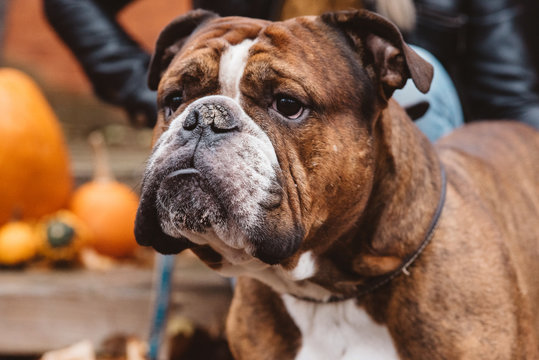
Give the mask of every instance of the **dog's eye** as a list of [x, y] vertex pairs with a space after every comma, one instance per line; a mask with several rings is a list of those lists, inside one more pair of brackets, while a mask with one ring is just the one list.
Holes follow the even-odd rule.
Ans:
[[290, 119], [294, 120], [299, 118], [303, 113], [305, 108], [302, 103], [295, 99], [290, 97], [283, 96], [279, 96], [274, 100], [272, 104], [272, 108], [277, 111], [284, 116]]
[[166, 97], [165, 100], [164, 104], [165, 118], [168, 118], [180, 107], [183, 102], [183, 97], [181, 92], [174, 92]]

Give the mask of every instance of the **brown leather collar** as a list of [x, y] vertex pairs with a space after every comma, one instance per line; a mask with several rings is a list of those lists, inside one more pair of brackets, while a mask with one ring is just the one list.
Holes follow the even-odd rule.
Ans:
[[293, 296], [299, 299], [319, 303], [329, 303], [343, 301], [355, 298], [359, 298], [373, 292], [379, 288], [387, 284], [402, 273], [408, 275], [408, 268], [420, 255], [431, 241], [433, 237], [439, 221], [445, 203], [447, 183], [445, 170], [442, 164], [440, 162], [440, 173], [442, 184], [438, 205], [429, 225], [428, 230], [423, 240], [417, 249], [405, 259], [399, 267], [393, 271], [386, 274], [375, 277], [365, 283], [356, 286], [356, 292], [354, 295], [342, 297], [335, 295], [324, 301], [306, 297]]

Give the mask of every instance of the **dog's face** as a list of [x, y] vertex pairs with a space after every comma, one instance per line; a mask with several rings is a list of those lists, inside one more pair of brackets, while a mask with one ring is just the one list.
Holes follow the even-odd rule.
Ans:
[[375, 147], [373, 136], [374, 121], [394, 89], [402, 86], [410, 75], [419, 87], [428, 88], [424, 74], [412, 68], [422, 60], [406, 46], [393, 26], [377, 16], [364, 12], [330, 14], [322, 17], [305, 17], [277, 23], [241, 18], [221, 18], [205, 11], [196, 11], [173, 22], [161, 34], [151, 66], [150, 86], [158, 89], [159, 116], [155, 132], [155, 145], [145, 173], [135, 232], [139, 243], [152, 246], [162, 253], [175, 253], [189, 247], [214, 268], [248, 263], [260, 266], [297, 263], [299, 254], [308, 251], [321, 252], [353, 225], [363, 211], [372, 187]]

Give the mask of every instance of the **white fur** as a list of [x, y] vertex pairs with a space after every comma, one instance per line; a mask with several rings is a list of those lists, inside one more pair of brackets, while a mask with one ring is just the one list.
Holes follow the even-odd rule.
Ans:
[[312, 250], [302, 253], [295, 268], [290, 271], [290, 274], [294, 280], [303, 280], [307, 279], [311, 277], [315, 274], [316, 270], [316, 265], [315, 260], [312, 254]]
[[236, 100], [239, 100], [240, 92], [239, 85], [247, 62], [249, 50], [254, 41], [250, 39], [247, 39], [236, 45], [231, 46], [221, 55], [219, 73], [219, 82], [220, 82], [223, 95], [228, 96]]
[[387, 328], [373, 321], [363, 308], [359, 307], [353, 299], [345, 301], [332, 303], [316, 303], [300, 300], [289, 295], [281, 295], [287, 310], [301, 332], [302, 336], [302, 345], [295, 359], [296, 360], [397, 360], [399, 357]]

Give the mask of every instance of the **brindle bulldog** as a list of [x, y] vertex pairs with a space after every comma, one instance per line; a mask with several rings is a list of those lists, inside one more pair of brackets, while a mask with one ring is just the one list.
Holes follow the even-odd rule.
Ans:
[[154, 148], [145, 173], [135, 231], [138, 242], [169, 254], [189, 248], [211, 268], [227, 276], [239, 276], [227, 324], [227, 335], [233, 355], [239, 359], [416, 359], [539, 359], [539, 132], [520, 124], [508, 122], [475, 123], [458, 130], [433, 146], [390, 95], [410, 77], [421, 92], [428, 92], [433, 69], [405, 44], [397, 28], [381, 17], [365, 11], [329, 13], [319, 17], [302, 17], [278, 23], [242, 18], [223, 18], [199, 9], [176, 19], [164, 29], [158, 40], [149, 75], [150, 88], [158, 89], [159, 119], [155, 129]]

